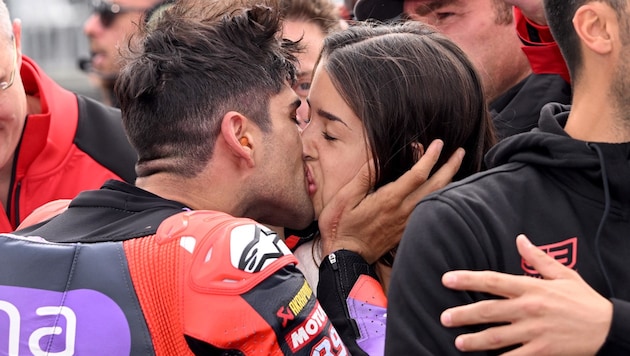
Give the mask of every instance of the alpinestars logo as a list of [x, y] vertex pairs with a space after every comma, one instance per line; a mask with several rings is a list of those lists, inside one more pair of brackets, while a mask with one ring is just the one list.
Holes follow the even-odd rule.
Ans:
[[237, 226], [232, 232], [231, 236], [232, 256], [232, 262], [234, 266], [244, 271], [252, 273], [258, 272], [266, 267], [282, 256], [290, 254], [290, 251], [275, 232], [263, 226], [254, 224]]
[[[577, 262], [577, 248], [578, 250], [577, 241], [578, 243], [577, 236], [563, 241], [551, 244], [540, 246], [537, 247], [543, 251], [548, 255], [552, 257], [559, 262], [568, 267], [573, 269]], [[527, 275], [538, 278], [542, 277], [534, 267], [527, 264], [525, 260], [522, 258], [521, 266], [525, 273]]]

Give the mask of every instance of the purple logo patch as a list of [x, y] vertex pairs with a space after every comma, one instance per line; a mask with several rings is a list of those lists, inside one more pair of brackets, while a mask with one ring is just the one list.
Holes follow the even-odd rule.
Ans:
[[129, 354], [131, 349], [131, 337], [129, 327], [123, 312], [113, 300], [98, 291], [84, 289], [69, 291], [65, 293], [29, 288], [6, 286], [0, 286], [0, 355], [22, 355], [26, 354], [59, 356], [74, 355], [116, 355]]

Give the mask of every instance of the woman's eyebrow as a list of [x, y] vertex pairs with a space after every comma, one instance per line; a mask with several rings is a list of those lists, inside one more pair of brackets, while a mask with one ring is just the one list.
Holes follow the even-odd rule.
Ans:
[[344, 125], [349, 128], [347, 124], [340, 118], [333, 114], [326, 111], [322, 109], [318, 109], [317, 111], [318, 115], [319, 115], [331, 121], [334, 121], [342, 123]]

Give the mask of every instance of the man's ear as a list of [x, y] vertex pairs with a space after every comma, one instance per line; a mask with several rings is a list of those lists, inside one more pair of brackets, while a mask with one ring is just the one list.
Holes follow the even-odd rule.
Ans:
[[16, 47], [18, 58], [17, 63], [18, 61], [18, 68], [21, 67], [22, 56], [21, 45], [21, 31], [22, 27], [21, 20], [19, 19], [15, 19], [12, 23], [12, 29], [14, 37], [15, 37]]
[[573, 19], [573, 24], [577, 34], [584, 46], [583, 50], [588, 50], [597, 54], [602, 55], [609, 54], [615, 47], [616, 43], [621, 44], [620, 39], [621, 34], [615, 10], [605, 3], [594, 1], [581, 6], [577, 11]]
[[224, 115], [221, 125], [221, 135], [225, 142], [229, 150], [237, 159], [242, 160], [249, 167], [254, 167], [255, 164], [253, 151], [254, 143], [254, 136], [252, 130], [254, 126], [245, 116], [240, 113], [234, 111], [230, 111]]

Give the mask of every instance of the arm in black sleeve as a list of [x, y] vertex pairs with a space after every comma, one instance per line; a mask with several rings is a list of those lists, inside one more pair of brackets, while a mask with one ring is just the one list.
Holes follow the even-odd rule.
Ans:
[[630, 302], [613, 298], [610, 300], [613, 304], [613, 317], [610, 331], [605, 343], [602, 348], [597, 354], [601, 355], [626, 354], [630, 354], [630, 325], [627, 320], [630, 320]]

